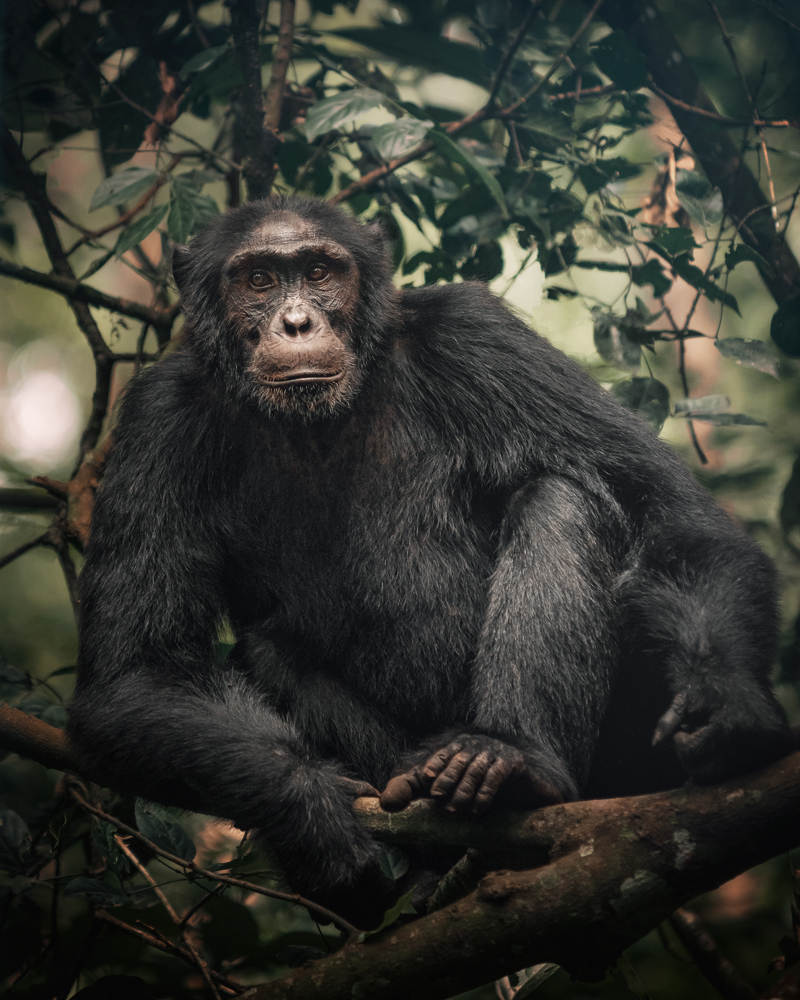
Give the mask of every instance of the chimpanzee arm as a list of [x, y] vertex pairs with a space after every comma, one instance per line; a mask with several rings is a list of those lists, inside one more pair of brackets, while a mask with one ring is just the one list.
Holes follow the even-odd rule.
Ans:
[[566, 478], [545, 475], [516, 491], [507, 509], [497, 562], [491, 581], [487, 612], [473, 669], [471, 731], [453, 734], [428, 761], [422, 760], [391, 782], [381, 801], [386, 808], [402, 808], [410, 798], [428, 791], [454, 807], [479, 812], [488, 806], [502, 785], [521, 806], [575, 798], [586, 771], [608, 696], [616, 658], [616, 632], [612, 560], [605, 536], [615, 516], [585, 490]]
[[105, 478], [98, 495], [86, 563], [81, 578], [81, 647], [77, 690], [70, 714], [70, 734], [91, 775], [119, 789], [227, 817], [243, 828], [257, 828], [283, 847], [282, 856], [289, 868], [304, 868], [306, 877], [293, 883], [299, 892], [351, 881], [375, 858], [375, 848], [352, 816], [351, 800], [368, 789], [312, 757], [297, 731], [267, 707], [238, 671], [213, 664], [212, 643], [223, 607], [220, 579], [225, 553], [222, 531], [225, 492], [236, 478], [236, 426], [215, 418], [206, 385], [194, 383], [184, 358], [173, 356], [129, 387]]
[[788, 721], [770, 686], [770, 673], [777, 653], [778, 613], [774, 565], [758, 546], [717, 510], [706, 503], [691, 510], [673, 511], [669, 523], [655, 526], [639, 548], [636, 559], [620, 581], [619, 596], [624, 615], [623, 628], [635, 660], [659, 663], [675, 697], [654, 729], [654, 745], [672, 736], [682, 766], [698, 781], [716, 781], [769, 761], [791, 748]]

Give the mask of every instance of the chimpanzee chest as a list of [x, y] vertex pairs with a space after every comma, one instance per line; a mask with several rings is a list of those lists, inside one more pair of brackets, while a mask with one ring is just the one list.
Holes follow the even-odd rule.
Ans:
[[358, 460], [351, 452], [325, 459], [313, 453], [302, 456], [283, 448], [283, 460], [252, 472], [241, 483], [241, 506], [250, 524], [241, 535], [258, 543], [235, 551], [232, 584], [236, 606], [249, 608], [247, 625], [258, 629], [301, 665], [325, 668], [355, 682], [361, 692], [378, 700], [388, 690], [397, 691], [420, 676], [421, 667], [459, 684], [475, 649], [483, 618], [493, 557], [493, 537], [475, 510], [458, 470], [442, 462], [441, 452], [434, 463], [417, 449], [408, 449], [393, 461]]

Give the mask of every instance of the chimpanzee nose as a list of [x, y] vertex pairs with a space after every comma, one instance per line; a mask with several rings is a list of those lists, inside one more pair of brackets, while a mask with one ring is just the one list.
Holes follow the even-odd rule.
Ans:
[[284, 313], [282, 318], [284, 331], [284, 335], [288, 337], [299, 337], [303, 338], [311, 333], [311, 320], [307, 311], [301, 307], [297, 306], [293, 306]]

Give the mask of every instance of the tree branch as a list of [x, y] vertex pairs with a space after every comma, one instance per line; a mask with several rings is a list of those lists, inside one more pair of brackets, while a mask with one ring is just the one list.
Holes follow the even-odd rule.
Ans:
[[294, 0], [282, 0], [281, 9], [278, 42], [273, 56], [270, 80], [267, 90], [264, 106], [264, 126], [274, 132], [278, 132], [286, 78], [293, 45], [295, 6]]
[[[761, 275], [778, 305], [800, 294], [800, 265], [787, 244], [776, 231], [771, 213], [761, 209], [770, 208], [770, 204], [730, 135], [724, 128], [711, 128], [695, 109], [702, 109], [717, 114], [717, 110], [704, 89], [677, 41], [651, 0], [610, 0], [604, 14], [609, 24], [626, 32], [645, 57], [656, 86], [675, 99], [671, 103], [676, 122], [712, 184], [720, 188], [727, 213], [739, 229], [745, 242], [765, 258], [773, 267], [774, 275]], [[689, 105], [693, 110], [686, 110], [683, 104]]]
[[686, 950], [705, 978], [727, 1000], [756, 1000], [757, 994], [755, 989], [743, 978], [732, 964], [720, 950], [717, 944], [708, 932], [699, 917], [689, 910], [678, 908], [670, 919], [670, 923]]
[[[581, 976], [599, 972], [625, 948], [663, 921], [676, 907], [754, 865], [796, 846], [800, 838], [800, 754], [795, 754], [758, 773], [711, 788], [690, 787], [648, 796], [547, 807], [526, 815], [525, 823], [531, 840], [549, 845], [550, 863], [533, 870], [493, 872], [481, 880], [476, 891], [448, 907], [412, 923], [390, 929], [363, 944], [353, 944], [280, 980], [254, 988], [251, 1000], [347, 1000], [356, 995], [367, 1000], [402, 1000], [412, 994], [416, 1000], [439, 1000], [497, 979], [519, 968], [546, 961], [556, 963]], [[437, 827], [446, 832], [452, 818], [440, 812]]]
[[278, 42], [274, 51], [266, 107], [262, 95], [262, 76], [259, 39], [259, 29], [262, 17], [262, 4], [257, 0], [232, 0], [230, 7], [232, 32], [244, 82], [240, 90], [240, 111], [239, 116], [240, 146], [248, 152], [241, 167], [249, 200], [269, 197], [277, 169], [276, 159], [281, 143], [277, 133], [287, 70], [293, 45], [294, 16], [295, 0], [282, 0]]
[[[109, 295], [89, 285], [83, 284], [74, 277], [56, 273], [45, 273], [5, 260], [0, 260], [0, 273], [21, 281], [49, 289], [62, 295], [73, 303], [90, 305], [111, 310], [169, 331], [179, 310], [177, 303], [168, 309], [153, 308], [123, 297]], [[111, 354], [110, 350], [101, 339], [101, 344], [91, 344], [100, 353]]]
[[[744, 870], [798, 845], [800, 834], [800, 752], [761, 771], [714, 787], [687, 787], [668, 792], [621, 799], [570, 803], [524, 813], [500, 812], [477, 821], [449, 814], [430, 801], [419, 801], [399, 814], [384, 814], [375, 798], [356, 800], [355, 813], [376, 839], [390, 843], [479, 848], [485, 855], [528, 870], [495, 871], [482, 878], [475, 891], [435, 913], [343, 949], [281, 980], [256, 988], [251, 1000], [351, 1000], [355, 990], [363, 999], [403, 1000], [413, 991], [416, 1000], [440, 1000], [538, 962], [552, 961], [579, 975], [601, 970], [624, 949], [697, 894], [710, 890]], [[0, 746], [60, 769], [75, 769], [79, 766], [63, 732], [12, 708], [0, 707]], [[141, 834], [74, 795], [88, 810], [142, 840]], [[188, 864], [198, 874], [236, 885], [248, 883]], [[153, 846], [158, 853], [184, 868], [188, 863]], [[298, 902], [298, 898], [257, 887], [257, 891]]]

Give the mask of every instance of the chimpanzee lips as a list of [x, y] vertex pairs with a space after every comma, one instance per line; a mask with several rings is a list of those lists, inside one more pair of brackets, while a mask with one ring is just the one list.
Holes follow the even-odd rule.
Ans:
[[341, 379], [344, 373], [341, 371], [331, 373], [327, 372], [303, 371], [299, 371], [279, 378], [267, 379], [263, 380], [264, 384], [277, 387], [283, 387], [289, 385], [317, 383], [328, 383], [335, 382]]

